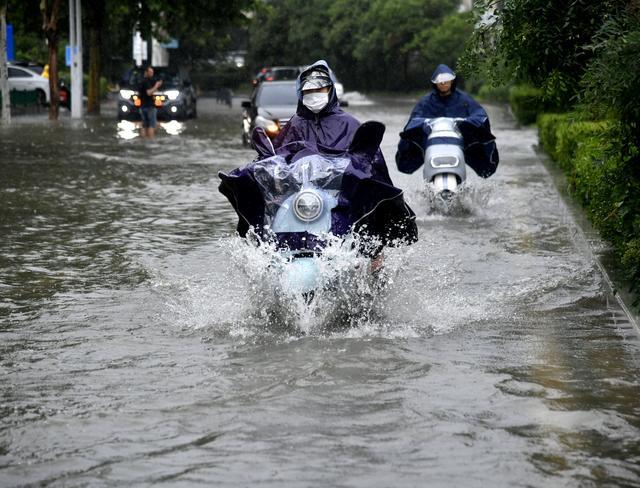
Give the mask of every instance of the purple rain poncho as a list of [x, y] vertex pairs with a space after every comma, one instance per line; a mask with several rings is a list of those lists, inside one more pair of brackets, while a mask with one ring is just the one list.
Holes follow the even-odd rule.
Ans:
[[[328, 64], [323, 60], [319, 60], [308, 67], [299, 75], [296, 83], [298, 102], [296, 113], [273, 141], [275, 148], [298, 142], [308, 147], [334, 151], [346, 151], [350, 144], [356, 131], [361, 124], [356, 118], [342, 110], [335, 91], [335, 87], [331, 85], [328, 104], [317, 114], [308, 109], [302, 102], [302, 87], [307, 76], [314, 71], [322, 71], [327, 72], [329, 77], [334, 78]], [[378, 150], [372, 164], [373, 177], [392, 185], [387, 166], [381, 151]]]
[[[274, 148], [264, 145], [256, 145], [260, 159], [227, 174], [218, 173], [221, 180], [219, 191], [225, 195], [238, 214], [237, 233], [244, 238], [251, 227], [260, 237], [269, 238], [269, 233], [265, 228], [267, 209], [264, 186], [260, 181], [264, 174], [262, 170], [272, 159], [274, 163], [291, 165], [302, 158], [319, 157], [328, 162], [335, 160], [347, 161], [346, 166], [342, 166], [337, 206], [331, 210], [331, 234], [341, 236], [353, 231], [372, 238], [379, 244], [374, 250], [362, 248], [364, 254], [377, 255], [383, 247], [417, 242], [417, 229], [414, 213], [405, 202], [401, 190], [375, 176], [372, 161], [379, 150], [378, 145], [365, 151], [350, 146], [350, 139], [343, 150], [329, 150], [315, 143], [306, 144], [302, 141], [296, 141]], [[323, 247], [322, 238], [303, 232], [276, 235], [277, 243], [280, 247], [296, 250], [306, 249], [316, 251]], [[372, 129], [368, 133], [378, 136], [378, 144], [384, 131], [384, 126], [376, 122], [363, 123], [363, 129]]]

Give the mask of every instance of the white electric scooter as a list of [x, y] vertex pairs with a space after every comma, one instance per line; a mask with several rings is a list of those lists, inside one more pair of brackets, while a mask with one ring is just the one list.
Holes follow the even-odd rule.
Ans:
[[462, 135], [457, 127], [457, 123], [465, 119], [458, 118], [440, 117], [438, 118], [424, 119], [424, 130], [429, 134], [427, 139], [423, 172], [424, 179], [431, 187], [436, 195], [445, 200], [449, 200], [459, 191], [460, 187], [466, 180], [466, 167], [463, 149], [464, 143]]

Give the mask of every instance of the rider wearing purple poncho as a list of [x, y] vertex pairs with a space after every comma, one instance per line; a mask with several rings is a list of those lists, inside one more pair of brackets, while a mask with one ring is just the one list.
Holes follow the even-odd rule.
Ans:
[[[327, 63], [323, 60], [319, 60], [308, 67], [298, 76], [297, 83], [298, 104], [296, 113], [285, 126], [278, 136], [274, 139], [273, 143], [276, 150], [288, 144], [303, 142], [308, 147], [315, 147], [321, 152], [339, 152], [347, 150], [360, 123], [356, 118], [341, 109], [336, 93], [332, 73]], [[372, 177], [385, 183], [392, 184], [382, 152], [379, 149], [372, 163]]]
[[[299, 101], [296, 113], [271, 144], [267, 137], [253, 137], [253, 144], [258, 153], [258, 159], [227, 174], [219, 173], [221, 180], [219, 190], [227, 197], [238, 213], [238, 234], [244, 238], [251, 227], [259, 234], [264, 233], [265, 199], [256, 178], [256, 165], [271, 157], [284, 158], [290, 165], [300, 158], [315, 154], [349, 158], [350, 162], [342, 174], [337, 204], [331, 211], [331, 232], [338, 237], [353, 232], [375, 238], [373, 247], [363, 246], [362, 253], [378, 259], [383, 247], [410, 244], [418, 240], [414, 213], [404, 201], [402, 190], [393, 186], [379, 145], [385, 127], [376, 121], [361, 125], [353, 116], [342, 111], [339, 105], [329, 67], [325, 61], [318, 61], [302, 72], [298, 79], [297, 88]], [[296, 231], [289, 233], [280, 233], [277, 237], [279, 245], [295, 249], [318, 249], [324, 237]], [[364, 140], [356, 141], [356, 133], [363, 135]], [[377, 140], [373, 148], [367, 145]]]

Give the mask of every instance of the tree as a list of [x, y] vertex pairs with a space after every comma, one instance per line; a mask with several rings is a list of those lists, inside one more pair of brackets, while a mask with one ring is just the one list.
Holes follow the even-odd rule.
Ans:
[[274, 0], [260, 5], [250, 29], [250, 58], [254, 68], [271, 64], [308, 64], [320, 58], [326, 59], [344, 82], [354, 88], [383, 90], [387, 89], [406, 90], [424, 86], [424, 76], [425, 64], [420, 45], [416, 41], [421, 35], [423, 40], [427, 37], [424, 33], [440, 24], [445, 16], [454, 12], [459, 4], [457, 0], [337, 0]]
[[595, 36], [592, 44], [588, 46], [594, 56], [589, 64], [581, 81], [582, 94], [581, 99], [583, 106], [595, 116], [607, 118], [611, 117], [618, 118], [633, 128], [636, 135], [640, 137], [637, 126], [640, 120], [640, 39], [640, 7], [630, 1], [629, 7], [618, 15], [606, 21]]
[[[587, 48], [602, 25], [624, 6], [627, 0], [568, 0], [560, 2], [545, 0], [502, 0], [496, 10], [497, 21], [489, 22], [486, 17], [478, 17], [478, 25], [465, 57], [465, 67], [498, 84], [512, 81], [530, 84], [542, 89], [547, 101], [559, 107], [566, 107], [575, 101], [581, 77], [593, 56], [593, 51]], [[479, 0], [477, 12], [483, 13], [494, 9], [495, 0]]]
[[87, 113], [98, 114], [100, 111], [100, 92], [101, 60], [103, 41], [102, 35], [104, 28], [104, 21], [106, 17], [106, 5], [105, 0], [92, 0], [89, 8], [82, 8], [85, 15], [85, 21], [88, 27], [89, 45], [89, 78], [87, 98]]
[[50, 90], [49, 119], [53, 120], [57, 120], [59, 113], [58, 73], [58, 48], [59, 36], [58, 21], [59, 17], [61, 0], [41, 0], [40, 7], [42, 18], [42, 28], [48, 43], [49, 59], [49, 84]]
[[[456, 67], [458, 60], [464, 52], [465, 44], [473, 32], [473, 15], [470, 11], [466, 13], [455, 13], [444, 17], [441, 23], [429, 29], [425, 29], [417, 39], [420, 52], [426, 65], [431, 67], [435, 67], [439, 64], [446, 64], [453, 68]], [[432, 71], [428, 73], [430, 75]]]

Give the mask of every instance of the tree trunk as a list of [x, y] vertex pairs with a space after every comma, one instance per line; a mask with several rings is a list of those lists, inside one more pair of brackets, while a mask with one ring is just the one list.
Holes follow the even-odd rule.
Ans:
[[1, 6], [0, 7], [0, 94], [2, 98], [2, 106], [0, 107], [1, 119], [2, 124], [8, 124], [11, 122], [10, 103], [10, 92], [8, 82], [7, 57], [6, 51], [7, 47], [6, 11], [6, 4]]
[[86, 10], [86, 23], [88, 24], [89, 38], [89, 77], [88, 92], [87, 113], [100, 114], [100, 81], [102, 68], [101, 63], [104, 22], [107, 15], [106, 10], [106, 0], [92, 0], [90, 3], [91, 7]]
[[41, 0], [40, 7], [43, 19], [43, 31], [48, 42], [49, 56], [49, 85], [50, 89], [49, 120], [57, 120], [59, 113], [58, 73], [57, 56], [59, 34], [58, 27], [58, 22], [61, 0], [54, 0], [52, 5], [49, 4], [49, 0]]
[[58, 56], [57, 52], [58, 48], [58, 42], [56, 37], [55, 42], [49, 42], [49, 86], [50, 90], [49, 113], [49, 120], [57, 120], [59, 115], [59, 102], [58, 79], [58, 67], [57, 63]]
[[90, 30], [89, 66], [89, 80], [88, 91], [87, 112], [93, 114], [100, 114], [100, 77], [101, 73], [100, 58], [101, 54], [100, 31], [92, 27]]

